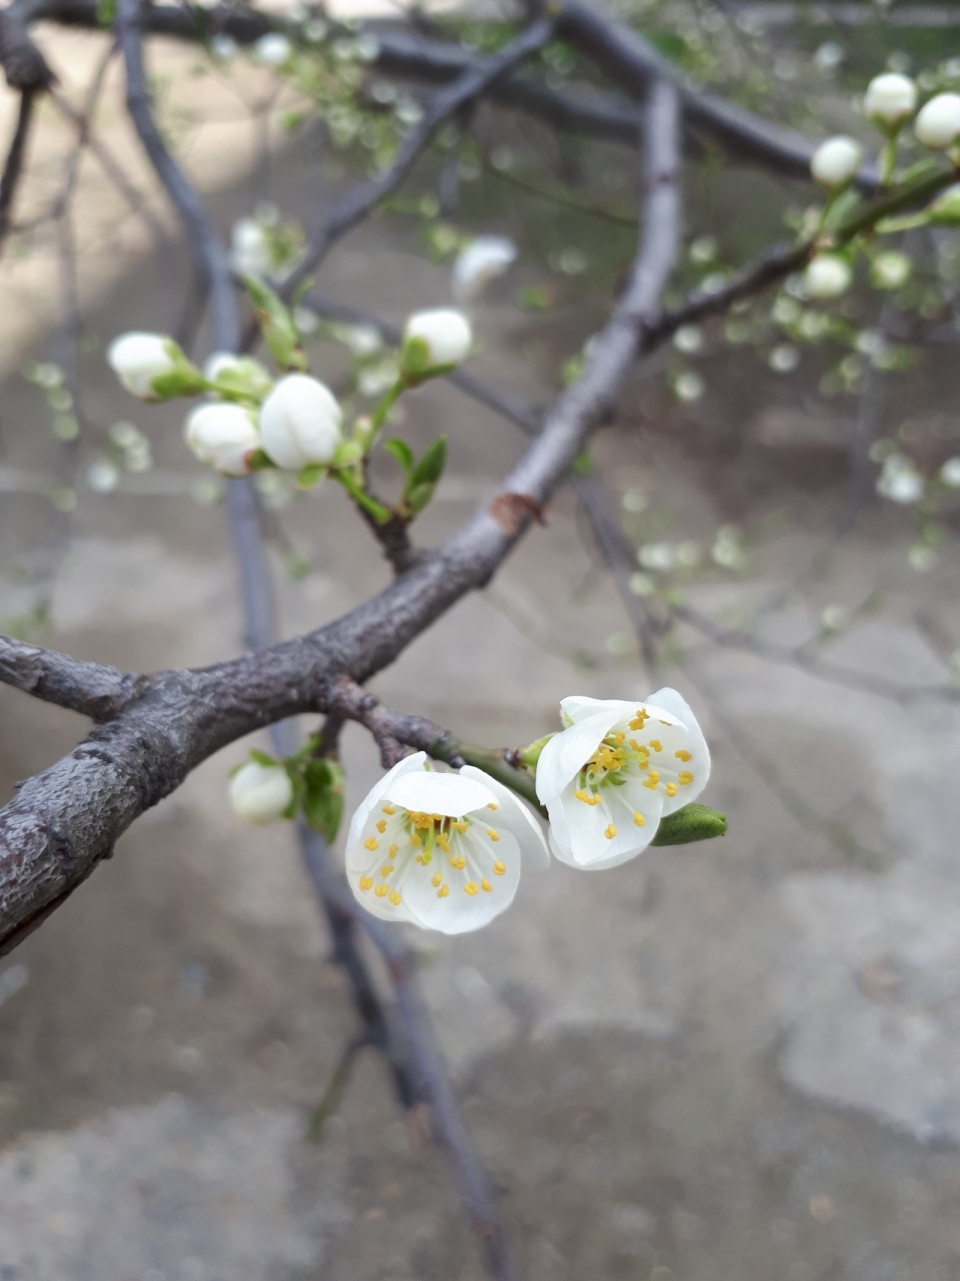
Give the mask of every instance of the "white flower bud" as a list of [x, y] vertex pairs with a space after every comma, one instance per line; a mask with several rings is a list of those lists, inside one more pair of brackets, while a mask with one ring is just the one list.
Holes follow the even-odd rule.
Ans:
[[229, 352], [215, 352], [208, 357], [203, 367], [203, 376], [208, 382], [215, 383], [222, 379], [226, 390], [233, 392], [242, 392], [258, 399], [266, 395], [273, 385], [273, 379], [267, 369], [254, 358]]
[[212, 36], [209, 42], [209, 49], [212, 57], [216, 60], [222, 62], [229, 62], [237, 55], [238, 46], [235, 40], [229, 35], [221, 33]]
[[263, 63], [277, 67], [285, 65], [290, 59], [292, 52], [292, 45], [290, 39], [281, 33], [268, 33], [259, 38], [253, 45], [253, 52], [257, 59]]
[[338, 402], [326, 386], [314, 378], [301, 374], [291, 374], [280, 380], [263, 403], [260, 413], [260, 426], [263, 448], [271, 459], [282, 469], [297, 470], [311, 463], [328, 464], [342, 441], [342, 414]]
[[921, 110], [917, 117], [915, 128], [916, 135], [922, 144], [931, 149], [944, 149], [952, 145], [960, 133], [960, 95], [953, 93], [942, 93], [931, 99]]
[[285, 769], [279, 765], [268, 766], [252, 761], [239, 769], [231, 781], [229, 791], [231, 806], [239, 817], [254, 825], [265, 825], [281, 817], [293, 799], [293, 785]]
[[453, 309], [436, 309], [419, 312], [409, 317], [404, 330], [404, 349], [413, 341], [418, 348], [421, 343], [425, 345], [425, 357], [422, 363], [417, 359], [414, 366], [417, 372], [444, 366], [458, 365], [467, 355], [472, 344], [472, 331], [468, 319], [460, 312]]
[[836, 136], [825, 141], [816, 149], [811, 161], [811, 172], [814, 179], [826, 187], [836, 187], [848, 182], [855, 174], [862, 157], [862, 148], [855, 140], [844, 136]]
[[910, 505], [920, 500], [924, 496], [925, 484], [923, 476], [917, 471], [912, 461], [904, 455], [895, 452], [885, 459], [876, 487], [881, 496], [902, 505]]
[[462, 302], [475, 298], [491, 280], [505, 273], [517, 257], [517, 248], [511, 240], [498, 236], [481, 236], [470, 243], [458, 256], [454, 264], [452, 275], [452, 292], [455, 299]]
[[871, 283], [878, 289], [889, 291], [901, 288], [910, 277], [912, 269], [911, 259], [904, 253], [897, 251], [886, 251], [877, 255], [871, 265], [870, 274]]
[[241, 218], [234, 223], [231, 234], [231, 246], [230, 261], [231, 269], [239, 276], [263, 277], [269, 274], [273, 264], [268, 240], [265, 230], [257, 220], [250, 218]]
[[226, 475], [241, 476], [249, 473], [248, 456], [261, 445], [261, 440], [255, 421], [248, 410], [237, 404], [217, 402], [200, 405], [191, 412], [185, 423], [185, 438], [192, 452], [205, 463]]
[[107, 362], [117, 375], [122, 385], [134, 395], [142, 399], [156, 399], [151, 383], [156, 377], [171, 373], [175, 368], [176, 363], [170, 348], [175, 346], [172, 339], [164, 335], [141, 332], [129, 332], [114, 339], [107, 350]]
[[815, 299], [826, 299], [838, 296], [846, 291], [852, 280], [852, 271], [846, 260], [834, 254], [818, 254], [808, 265], [803, 276], [803, 287], [808, 298]]
[[917, 91], [914, 81], [899, 73], [886, 73], [873, 78], [867, 88], [863, 104], [866, 117], [881, 127], [897, 127], [911, 115], [916, 105]]
[[960, 457], [952, 457], [944, 462], [939, 473], [941, 481], [951, 488], [960, 488]]

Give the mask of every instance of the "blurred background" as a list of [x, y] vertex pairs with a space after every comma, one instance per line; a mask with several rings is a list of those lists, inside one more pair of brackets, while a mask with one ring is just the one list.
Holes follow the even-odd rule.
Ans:
[[[513, 908], [475, 936], [414, 935], [421, 981], [468, 1125], [494, 1180], [517, 1257], [530, 1281], [593, 1277], [695, 1281], [956, 1281], [960, 1276], [960, 738], [960, 548], [950, 460], [960, 454], [955, 309], [960, 232], [907, 232], [913, 276], [894, 292], [861, 285], [834, 308], [808, 306], [793, 288], [678, 337], [631, 377], [615, 421], [595, 436], [590, 463], [632, 553], [628, 591], [668, 626], [650, 670], [583, 512], [567, 489], [487, 589], [464, 600], [371, 685], [394, 709], [425, 714], [474, 744], [515, 746], [554, 729], [561, 696], [641, 697], [665, 682], [679, 687], [704, 724], [716, 764], [705, 801], [728, 814], [725, 839], [658, 850], [600, 876], [561, 866], [523, 880]], [[485, 1273], [443, 1156], [406, 1123], [376, 1053], [362, 1052], [318, 1140], [307, 1140], [311, 1117], [356, 1026], [349, 994], [286, 824], [251, 830], [228, 809], [227, 772], [267, 739], [226, 749], [135, 825], [95, 876], [0, 966], [0, 1281], [431, 1281], [478, 1281]], [[45, 103], [0, 274], [0, 625], [3, 631], [129, 671], [204, 664], [241, 652], [243, 627], [220, 490], [182, 443], [182, 406], [143, 406], [122, 393], [103, 361], [106, 343], [127, 329], [171, 331], [184, 318], [185, 254], [123, 112], [123, 70], [110, 61], [97, 110], [97, 132], [140, 195], [126, 200], [61, 116]], [[635, 253], [641, 164], [630, 148], [556, 133], [524, 116], [482, 104], [465, 140], [442, 136], [383, 214], [350, 236], [325, 263], [317, 288], [326, 301], [397, 324], [413, 309], [449, 303], [455, 251], [481, 233], [511, 238], [517, 261], [470, 304], [479, 346], [469, 372], [535, 404], [555, 396], [604, 318]], [[887, 67], [928, 79], [927, 90], [960, 82], [960, 9], [950, 5], [668, 3], [616, 11], [704, 84], [813, 137], [847, 131], [877, 149], [856, 107], [868, 78]], [[220, 62], [198, 49], [151, 38], [151, 71], [165, 129], [225, 237], [240, 217], [295, 236], [366, 167], [382, 139], [309, 109], [302, 87], [241, 55]], [[273, 480], [263, 486], [284, 636], [337, 617], [388, 582], [388, 566], [332, 483], [304, 496]], [[676, 289], [724, 275], [799, 226], [813, 189], [699, 150], [685, 166], [686, 227]], [[446, 431], [449, 465], [416, 536], [430, 545], [463, 520], [522, 451], [521, 433], [449, 384], [404, 398], [402, 433], [418, 450]], [[0, 686], [0, 791], [45, 768], [86, 733], [82, 719]], [[344, 395], [374, 396], [390, 354], [322, 321], [309, 316], [311, 370]], [[109, 50], [108, 36], [40, 26], [37, 36], [78, 110]], [[343, 737], [349, 813], [380, 774], [373, 743], [353, 725]], [[541, 55], [550, 84], [600, 86], [598, 74], [561, 44]], [[451, 33], [481, 43], [503, 27], [495, 9], [440, 12]], [[2, 132], [12, 129], [16, 97], [4, 90]], [[397, 481], [386, 458], [375, 475], [385, 492]], [[57, 206], [75, 162], [69, 218]]]

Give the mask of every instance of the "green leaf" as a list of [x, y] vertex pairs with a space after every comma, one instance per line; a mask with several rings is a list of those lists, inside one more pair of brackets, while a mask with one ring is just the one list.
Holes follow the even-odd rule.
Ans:
[[301, 347], [299, 334], [290, 311], [275, 292], [261, 280], [247, 276], [245, 283], [253, 304], [264, 340], [278, 364], [283, 368], [304, 371], [308, 368], [306, 357]]
[[329, 760], [314, 758], [306, 763], [303, 773], [304, 793], [302, 803], [303, 813], [309, 825], [323, 834], [329, 844], [335, 840], [342, 819], [344, 806], [343, 787], [343, 772], [338, 763]]
[[251, 472], [264, 471], [277, 467], [262, 448], [259, 448], [250, 452], [247, 456], [247, 466]]
[[445, 463], [447, 443], [446, 436], [440, 435], [430, 446], [414, 467], [410, 475], [410, 485], [436, 485], [440, 478]]
[[257, 749], [250, 749], [250, 753], [251, 760], [263, 766], [267, 766], [272, 767], [278, 765], [279, 762], [271, 756]]
[[415, 456], [410, 446], [400, 438], [393, 438], [383, 443], [383, 448], [394, 457], [403, 470], [408, 479], [414, 466]]
[[686, 805], [679, 810], [661, 820], [657, 833], [652, 842], [656, 846], [679, 845], [712, 838], [724, 835], [727, 830], [726, 815], [695, 802]]

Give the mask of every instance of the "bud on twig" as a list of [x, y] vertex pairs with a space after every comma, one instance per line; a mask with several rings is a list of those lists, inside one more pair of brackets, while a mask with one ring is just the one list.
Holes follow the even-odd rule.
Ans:
[[298, 470], [310, 464], [330, 464], [342, 442], [342, 414], [338, 402], [326, 386], [314, 378], [301, 374], [292, 374], [280, 380], [263, 403], [260, 413], [260, 426], [263, 449], [277, 466], [290, 470]]
[[225, 403], [210, 403], [196, 407], [187, 418], [185, 426], [185, 439], [196, 456], [225, 475], [238, 476], [248, 474], [250, 470], [250, 455], [260, 447], [260, 435], [253, 417], [249, 411], [240, 405]]
[[283, 816], [293, 800], [294, 794], [293, 784], [285, 768], [278, 764], [264, 765], [254, 760], [240, 768], [232, 778], [229, 790], [231, 805], [239, 817], [254, 825], [265, 825]]

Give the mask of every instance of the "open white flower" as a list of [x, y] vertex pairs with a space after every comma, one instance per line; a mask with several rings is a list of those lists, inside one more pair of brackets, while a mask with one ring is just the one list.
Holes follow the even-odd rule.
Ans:
[[550, 848], [558, 859], [580, 869], [597, 870], [615, 866], [636, 856], [654, 839], [660, 819], [698, 797], [706, 785], [710, 770], [709, 751], [693, 712], [677, 692], [665, 687], [643, 701], [599, 700], [576, 696], [562, 700], [561, 709], [566, 728], [545, 744], [537, 765], [536, 792], [550, 814]]
[[249, 455], [261, 445], [260, 434], [252, 415], [242, 406], [230, 403], [208, 403], [196, 407], [187, 418], [185, 425], [185, 438], [192, 452], [204, 462], [228, 476], [241, 476], [249, 473]]
[[[458, 310], [445, 308], [421, 311], [410, 316], [405, 326], [403, 339], [404, 361], [416, 372], [460, 364], [468, 354], [472, 343], [472, 331], [468, 319]], [[407, 361], [408, 351], [415, 359]]]
[[466, 765], [457, 773], [429, 770], [425, 752], [403, 759], [372, 789], [353, 816], [347, 840], [346, 869], [351, 888], [364, 907], [378, 917], [454, 934], [478, 929], [508, 908], [516, 893], [522, 861], [546, 867], [550, 859], [540, 827], [530, 811], [508, 789], [479, 769]]
[[259, 61], [268, 65], [278, 67], [285, 65], [290, 59], [293, 47], [289, 38], [281, 33], [272, 32], [261, 36], [253, 45], [253, 53]]
[[917, 87], [913, 80], [900, 73], [884, 73], [871, 80], [865, 94], [863, 105], [865, 116], [883, 129], [897, 128], [912, 114], [917, 102]]
[[862, 158], [862, 147], [854, 140], [845, 136], [837, 136], [825, 140], [816, 150], [811, 161], [811, 174], [816, 181], [827, 187], [836, 187], [849, 181], [855, 174]]
[[174, 354], [177, 345], [166, 335], [135, 331], [123, 334], [114, 339], [107, 351], [107, 361], [126, 390], [142, 399], [156, 399], [152, 384], [155, 378], [172, 372], [176, 365]]
[[263, 448], [274, 463], [281, 468], [297, 470], [311, 463], [328, 464], [342, 441], [342, 413], [338, 401], [324, 384], [305, 374], [291, 374], [279, 380], [263, 403], [260, 413], [260, 426]]
[[454, 264], [452, 275], [452, 295], [458, 302], [466, 302], [476, 297], [491, 280], [504, 274], [517, 257], [517, 247], [511, 240], [500, 236], [489, 235], [478, 237], [460, 252]]
[[916, 136], [922, 144], [931, 149], [944, 149], [952, 145], [960, 133], [960, 95], [953, 93], [936, 94], [919, 112], [915, 125]]
[[281, 817], [293, 800], [293, 785], [287, 772], [281, 765], [266, 765], [252, 761], [238, 769], [231, 781], [229, 791], [231, 805], [239, 817], [254, 825], [265, 825]]

